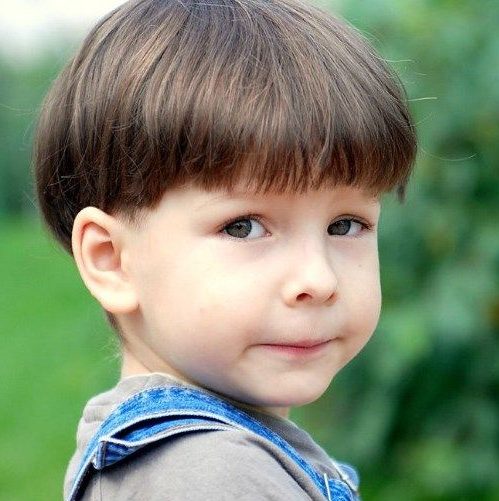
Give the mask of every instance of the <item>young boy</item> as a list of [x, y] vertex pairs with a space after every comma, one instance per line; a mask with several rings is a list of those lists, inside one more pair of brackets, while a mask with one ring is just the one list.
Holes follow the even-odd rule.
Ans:
[[89, 400], [78, 428], [77, 449], [66, 471], [65, 499], [204, 500], [353, 500], [359, 498], [355, 470], [331, 459], [309, 436], [288, 419], [289, 409], [319, 399], [337, 372], [360, 351], [376, 328], [381, 306], [377, 242], [381, 195], [395, 189], [402, 200], [415, 155], [415, 136], [402, 91], [385, 64], [353, 29], [329, 14], [297, 0], [131, 0], [108, 15], [90, 33], [79, 52], [60, 75], [46, 99], [39, 121], [35, 152], [35, 171], [40, 207], [48, 227], [74, 259], [86, 287], [99, 302], [119, 336], [122, 352], [122, 377], [116, 387]]

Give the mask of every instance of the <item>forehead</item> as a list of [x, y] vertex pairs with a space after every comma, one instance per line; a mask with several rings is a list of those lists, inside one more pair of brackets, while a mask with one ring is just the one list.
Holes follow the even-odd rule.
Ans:
[[231, 189], [212, 189], [208, 190], [197, 186], [185, 186], [166, 193], [160, 209], [164, 212], [170, 209], [179, 209], [197, 213], [214, 208], [229, 206], [243, 206], [254, 205], [260, 207], [270, 207], [277, 206], [289, 210], [295, 207], [307, 206], [316, 207], [338, 207], [346, 205], [350, 207], [378, 207], [380, 202], [380, 196], [364, 188], [344, 185], [325, 187], [299, 192], [289, 190], [285, 191], [262, 191], [243, 183], [239, 183]]

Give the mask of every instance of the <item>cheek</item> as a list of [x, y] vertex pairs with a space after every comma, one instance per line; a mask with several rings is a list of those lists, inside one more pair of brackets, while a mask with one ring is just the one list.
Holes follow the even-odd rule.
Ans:
[[249, 328], [258, 318], [262, 314], [261, 307], [262, 290], [255, 282], [254, 277], [239, 275], [222, 277], [218, 276], [203, 284], [190, 299], [194, 302], [195, 313], [199, 321], [208, 328], [214, 328], [219, 331], [228, 330], [232, 332], [238, 328], [242, 329]]
[[156, 314], [165, 317], [168, 311], [168, 324], [184, 331], [189, 330], [188, 336], [203, 337], [203, 341], [212, 337], [222, 338], [233, 333], [236, 327], [249, 329], [257, 318], [263, 290], [257, 274], [248, 267], [227, 266], [221, 261], [209, 257], [209, 251], [201, 255], [191, 256], [183, 261], [186, 265], [180, 263], [176, 266], [163, 267], [164, 280], [159, 277], [154, 279], [159, 291], [158, 303], [163, 302], [162, 306], [156, 305]]
[[370, 266], [367, 273], [365, 268], [360, 268], [353, 287], [349, 291], [350, 302], [349, 315], [350, 331], [356, 334], [352, 337], [359, 349], [366, 343], [374, 331], [378, 323], [380, 315], [382, 299], [379, 273], [376, 267]]

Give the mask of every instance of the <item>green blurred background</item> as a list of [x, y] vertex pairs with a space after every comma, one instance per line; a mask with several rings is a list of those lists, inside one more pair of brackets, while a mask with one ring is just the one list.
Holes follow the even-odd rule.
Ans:
[[[380, 251], [384, 303], [377, 333], [362, 354], [334, 380], [329, 392], [318, 402], [294, 411], [294, 419], [308, 429], [332, 455], [356, 464], [361, 471], [364, 500], [499, 500], [499, 146], [499, 5], [498, 1], [444, 0], [360, 0], [324, 2], [319, 5], [341, 13], [367, 36], [400, 75], [408, 91], [420, 138], [420, 153], [406, 202], [402, 207], [391, 194], [385, 197], [380, 232]], [[86, 399], [116, 383], [119, 374], [116, 344], [97, 303], [87, 292], [72, 261], [46, 235], [37, 217], [30, 168], [31, 141], [42, 96], [82, 36], [71, 38], [66, 34], [60, 43], [37, 41], [37, 57], [22, 59], [0, 51], [0, 242], [0, 330], [3, 337], [0, 370], [0, 440], [3, 458], [0, 462], [0, 500], [60, 500], [64, 470], [73, 448], [77, 422]]]

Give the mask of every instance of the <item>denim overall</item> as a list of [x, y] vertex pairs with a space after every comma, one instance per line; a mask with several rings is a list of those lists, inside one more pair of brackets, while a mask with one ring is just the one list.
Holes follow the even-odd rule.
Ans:
[[155, 442], [186, 433], [204, 431], [239, 429], [252, 432], [270, 441], [285, 453], [311, 478], [328, 501], [358, 501], [358, 477], [356, 472], [351, 466], [333, 461], [340, 479], [329, 479], [326, 474], [320, 474], [298, 454], [296, 450], [278, 435], [247, 414], [225, 401], [204, 392], [186, 387], [173, 386], [146, 389], [132, 396], [117, 407], [102, 424], [88, 445], [76, 475], [68, 500], [77, 501], [82, 494], [86, 482], [95, 470], [102, 470], [116, 463], [144, 447]]

